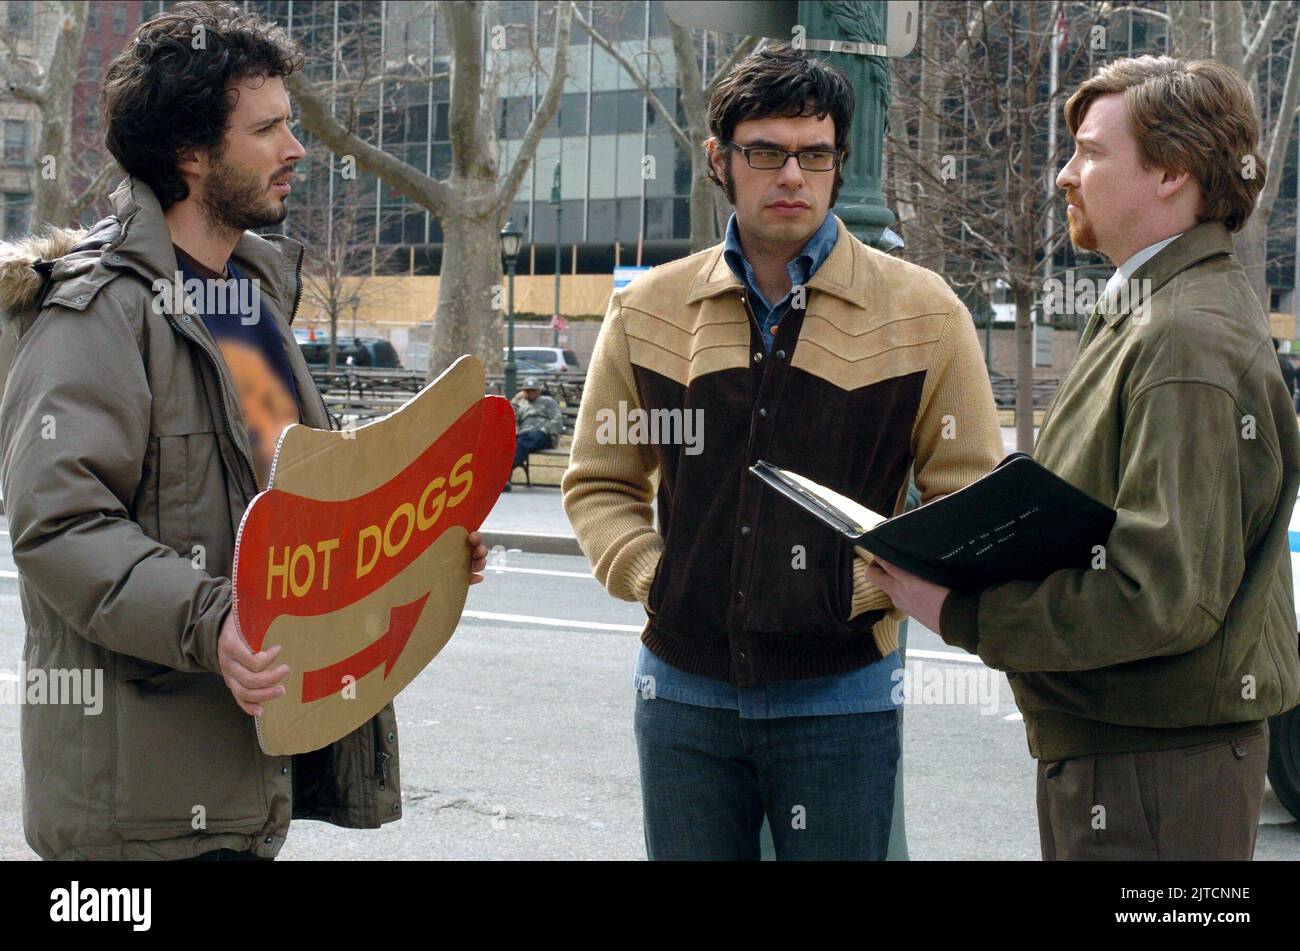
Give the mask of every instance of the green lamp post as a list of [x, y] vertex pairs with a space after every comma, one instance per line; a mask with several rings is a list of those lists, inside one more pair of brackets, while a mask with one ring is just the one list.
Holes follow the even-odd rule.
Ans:
[[508, 221], [500, 233], [502, 263], [508, 275], [507, 336], [507, 357], [504, 368], [505, 378], [505, 397], [512, 400], [516, 391], [517, 364], [514, 346], [514, 280], [517, 257], [523, 233], [512, 227], [512, 222]]

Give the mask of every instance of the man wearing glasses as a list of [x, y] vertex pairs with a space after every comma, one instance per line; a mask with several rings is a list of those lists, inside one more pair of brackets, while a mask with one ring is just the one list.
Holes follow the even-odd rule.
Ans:
[[[565, 509], [597, 578], [615, 597], [642, 602], [649, 615], [635, 667], [635, 718], [647, 851], [650, 859], [757, 859], [763, 815], [767, 814], [778, 859], [882, 859], [888, 846], [897, 758], [898, 611], [865, 576], [870, 557], [765, 490], [746, 470], [758, 458], [791, 468], [882, 513], [902, 510], [912, 468], [924, 501], [956, 490], [992, 469], [1002, 455], [993, 397], [972, 323], [964, 307], [937, 275], [863, 246], [832, 213], [854, 110], [854, 91], [835, 69], [781, 43], [754, 53], [716, 86], [710, 105], [709, 158], [713, 177], [734, 207], [722, 244], [652, 270], [612, 296], [586, 381], [564, 492]], [[671, 420], [688, 413], [698, 437], [688, 443], [614, 422], [620, 413]]]

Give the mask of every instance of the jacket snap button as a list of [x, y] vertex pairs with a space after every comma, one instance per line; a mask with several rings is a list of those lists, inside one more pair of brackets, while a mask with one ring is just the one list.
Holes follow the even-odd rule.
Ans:
[[109, 260], [113, 263], [121, 263], [121, 257], [116, 254], [112, 254]]
[[395, 740], [395, 734], [392, 730], [387, 733], [387, 741], [392, 744]]
[[737, 591], [735, 595], [735, 600], [737, 604], [743, 602], [744, 596], [743, 591]]
[[778, 349], [775, 354], [778, 359], [785, 359], [785, 351], [782, 349]]
[[289, 769], [287, 766], [283, 766], [281, 770], [282, 775], [287, 775], [289, 771]]
[[750, 527], [746, 525], [741, 527], [740, 533], [743, 537], [747, 537], [750, 535], [751, 531]]
[[765, 408], [759, 408], [758, 413], [759, 418], [766, 418], [767, 413]]
[[763, 356], [761, 352], [756, 352], [753, 358], [755, 363], [761, 363]]
[[392, 813], [396, 813], [400, 811], [400, 803], [394, 803], [392, 809]]
[[266, 836], [264, 840], [265, 844], [272, 844], [274, 838], [270, 836]]

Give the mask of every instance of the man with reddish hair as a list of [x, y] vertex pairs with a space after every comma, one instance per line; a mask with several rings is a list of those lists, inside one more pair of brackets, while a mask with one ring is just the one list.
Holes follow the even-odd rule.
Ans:
[[1264, 180], [1264, 163], [1255, 152], [1259, 124], [1245, 81], [1222, 64], [1142, 56], [1110, 63], [1077, 90], [1064, 109], [1077, 149], [1056, 180], [1068, 199], [1070, 236], [1077, 249], [1099, 252], [1117, 267], [1089, 318], [1076, 357], [1044, 421], [1034, 454], [1040, 463], [1118, 511], [1114, 529], [1088, 570], [1058, 570], [1043, 581], [1006, 583], [973, 595], [948, 591], [879, 561], [867, 571], [898, 607], [1009, 676], [1036, 760], [1041, 851], [1045, 859], [1249, 859], [1253, 854], [1267, 762], [1267, 719], [1300, 703], [1300, 671], [1287, 530], [1300, 479], [1300, 432], [1273, 349], [1266, 315], [1233, 251], [1231, 234], [1247, 221]]

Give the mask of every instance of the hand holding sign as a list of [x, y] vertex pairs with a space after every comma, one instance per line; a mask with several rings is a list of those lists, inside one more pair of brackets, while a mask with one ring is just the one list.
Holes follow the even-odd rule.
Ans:
[[[252, 716], [260, 716], [263, 712], [258, 703], [285, 695], [285, 689], [279, 684], [290, 671], [287, 664], [276, 663], [281, 649], [277, 645], [254, 655], [237, 632], [234, 612], [230, 610], [223, 620], [220, 630], [218, 652], [223, 679], [242, 710]], [[479, 533], [475, 531], [468, 534], [466, 542], [470, 552], [470, 587], [485, 580], [481, 572], [485, 569], [488, 550]]]
[[[337, 740], [366, 722], [410, 682], [450, 639], [463, 607], [473, 568], [486, 557], [473, 533], [493, 506], [508, 476], [514, 441], [513, 410], [503, 397], [485, 397], [482, 364], [465, 356], [400, 410], [353, 432], [337, 434], [292, 425], [281, 436], [269, 488], [251, 503], [241, 525], [234, 567], [234, 618], [251, 663], [264, 664], [265, 677], [234, 656], [248, 675], [231, 666], [236, 682], [262, 685], [284, 663], [292, 671], [280, 681], [285, 695], [260, 700], [259, 739], [265, 752], [278, 755], [310, 751]], [[260, 656], [270, 644], [282, 648], [272, 659]]]

